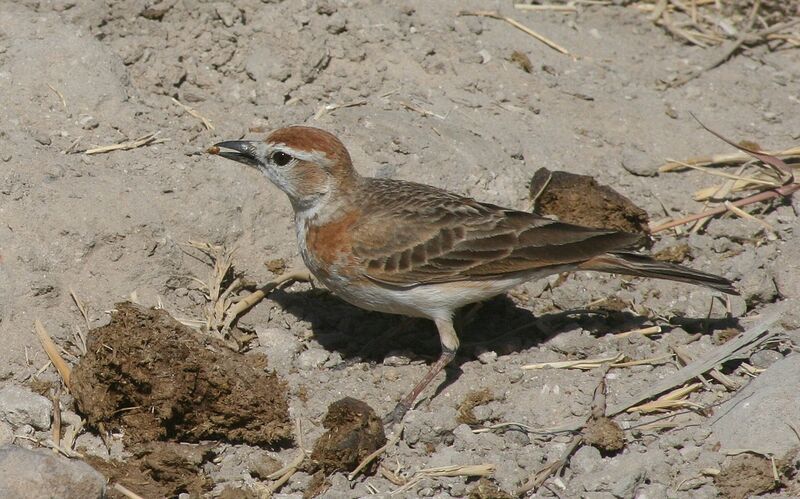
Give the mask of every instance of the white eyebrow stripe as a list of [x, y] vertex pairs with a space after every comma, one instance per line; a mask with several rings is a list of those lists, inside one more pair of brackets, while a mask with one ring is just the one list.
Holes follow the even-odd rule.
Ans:
[[300, 160], [312, 162], [324, 165], [330, 164], [330, 160], [325, 152], [314, 150], [301, 150], [290, 147], [283, 143], [275, 143], [271, 144], [273, 148]]

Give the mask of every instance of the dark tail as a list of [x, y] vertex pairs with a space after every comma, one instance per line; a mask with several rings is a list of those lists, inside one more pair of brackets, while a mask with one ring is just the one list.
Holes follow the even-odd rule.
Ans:
[[607, 253], [590, 259], [579, 266], [583, 270], [590, 270], [644, 277], [671, 280], [706, 286], [728, 294], [739, 295], [738, 291], [734, 288], [732, 282], [719, 276], [702, 272], [684, 266], [658, 261], [646, 255], [634, 253], [621, 253]]

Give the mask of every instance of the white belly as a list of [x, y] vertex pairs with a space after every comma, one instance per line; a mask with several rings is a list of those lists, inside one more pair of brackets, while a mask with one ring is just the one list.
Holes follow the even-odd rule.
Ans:
[[455, 310], [465, 305], [485, 300], [502, 293], [530, 279], [533, 276], [516, 276], [511, 278], [489, 281], [463, 281], [447, 283], [424, 284], [408, 288], [394, 288], [373, 283], [368, 286], [360, 285], [350, 285], [342, 280], [336, 278], [320, 279], [332, 292], [346, 301], [361, 308], [382, 312], [434, 319], [449, 319]]

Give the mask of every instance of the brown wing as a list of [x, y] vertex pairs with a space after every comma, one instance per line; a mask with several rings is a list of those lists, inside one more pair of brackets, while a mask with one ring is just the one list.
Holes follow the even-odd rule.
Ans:
[[356, 260], [366, 268], [366, 276], [375, 281], [401, 287], [409, 287], [425, 283], [438, 283], [472, 279], [486, 279], [572, 263], [581, 263], [595, 256], [630, 246], [638, 239], [636, 235], [609, 230], [598, 230], [556, 222], [534, 214], [506, 209], [493, 205], [485, 204], [425, 185], [391, 180], [369, 179], [369, 196], [358, 201], [367, 216], [352, 228], [352, 250]]

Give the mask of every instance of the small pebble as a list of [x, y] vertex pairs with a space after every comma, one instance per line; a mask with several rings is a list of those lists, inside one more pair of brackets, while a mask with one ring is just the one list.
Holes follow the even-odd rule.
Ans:
[[84, 115], [79, 119], [79, 123], [82, 128], [86, 130], [96, 129], [99, 125], [98, 120], [93, 117], [88, 115]]
[[25, 388], [13, 385], [8, 385], [0, 391], [0, 418], [15, 426], [25, 425], [29, 424], [40, 430], [46, 430], [50, 428], [50, 418], [52, 410], [52, 402], [46, 398]]
[[301, 353], [298, 357], [297, 364], [300, 369], [307, 370], [318, 368], [328, 360], [329, 356], [328, 352], [320, 348], [312, 348]]
[[241, 12], [232, 5], [226, 2], [217, 2], [214, 6], [218, 16], [226, 27], [230, 27], [241, 18]]
[[404, 351], [390, 351], [385, 357], [383, 361], [383, 365], [393, 367], [409, 365], [411, 361], [408, 352]]
[[33, 139], [40, 144], [45, 146], [51, 144], [51, 138], [46, 134], [42, 132], [37, 131], [33, 131], [31, 134]]
[[774, 350], [768, 350], [764, 349], [754, 353], [750, 357], [751, 364], [756, 367], [764, 370], [784, 357], [781, 353]]
[[106, 480], [102, 475], [82, 460], [71, 460], [47, 450], [27, 450], [14, 446], [8, 446], [0, 449], [0, 496], [8, 498], [27, 497], [92, 498], [106, 497]]
[[575, 474], [589, 473], [597, 469], [602, 463], [603, 459], [599, 450], [593, 446], [585, 445], [579, 448], [572, 457], [570, 461], [570, 467]]
[[488, 350], [490, 351], [485, 351], [478, 353], [477, 357], [479, 361], [483, 364], [488, 364], [495, 361], [499, 355], [494, 351]]

